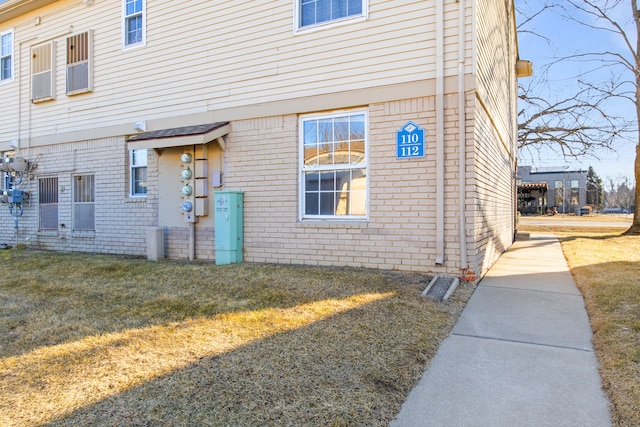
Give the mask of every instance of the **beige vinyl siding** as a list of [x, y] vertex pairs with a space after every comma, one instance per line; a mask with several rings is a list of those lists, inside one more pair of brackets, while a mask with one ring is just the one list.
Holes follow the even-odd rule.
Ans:
[[478, 89], [478, 95], [489, 110], [498, 132], [503, 140], [509, 140], [514, 137], [513, 132], [515, 104], [514, 106], [514, 86], [509, 83], [515, 81], [515, 37], [512, 24], [514, 18], [509, 16], [512, 9], [505, 4], [511, 4], [511, 0], [500, 2], [493, 0], [479, 0], [477, 8], [478, 18], [477, 34], [478, 54], [478, 66], [477, 73], [479, 82]]
[[513, 176], [515, 172], [516, 151], [515, 68], [515, 37], [510, 6], [505, 10], [505, 4], [491, 0], [480, 0], [477, 7], [478, 14], [477, 31], [477, 96], [474, 107], [475, 125], [475, 158], [472, 184], [475, 189], [476, 202], [474, 216], [475, 263], [479, 266], [479, 273], [483, 274], [511, 244], [514, 230], [515, 200]]
[[[20, 98], [22, 108], [29, 111], [22, 116], [20, 126], [22, 137], [26, 137], [27, 124], [31, 121], [31, 137], [75, 131], [176, 115], [176, 108], [183, 115], [293, 98], [424, 80], [435, 77], [435, 40], [434, 3], [422, 1], [395, 2], [371, 0], [369, 20], [309, 32], [293, 33], [293, 1], [277, 0], [223, 2], [149, 2], [147, 6], [147, 45], [123, 51], [121, 41], [121, 1], [97, 2], [89, 8], [76, 1], [62, 1], [16, 20], [16, 45], [26, 40], [34, 40], [23, 45], [20, 74], [24, 77], [28, 63], [24, 55], [30, 43], [36, 44], [51, 39], [63, 42], [72, 24], [73, 34], [94, 30], [94, 93], [72, 97], [60, 96], [57, 101], [26, 108], [26, 83]], [[445, 52], [448, 74], [455, 74], [457, 65], [457, 1], [449, 0], [446, 5]], [[57, 62], [57, 93], [64, 93], [65, 72], [63, 60]], [[17, 133], [16, 121], [0, 123], [0, 142], [10, 133]], [[58, 43], [57, 58], [64, 58], [64, 43]], [[41, 16], [41, 25], [33, 25], [34, 16]]]

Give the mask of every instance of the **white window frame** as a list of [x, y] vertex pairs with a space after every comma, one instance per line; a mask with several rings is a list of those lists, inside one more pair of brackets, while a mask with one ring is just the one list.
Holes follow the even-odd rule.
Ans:
[[[14, 31], [15, 30], [11, 29], [0, 33], [0, 83], [12, 81], [14, 80], [15, 68], [15, 42]], [[11, 40], [10, 53], [2, 55], [2, 39], [7, 35], [11, 35]], [[11, 76], [3, 78], [2, 73], [2, 62], [7, 58], [11, 61], [11, 65], [10, 70]]]
[[[326, 221], [367, 221], [369, 216], [369, 171], [368, 162], [369, 140], [369, 117], [367, 109], [359, 109], [357, 110], [343, 110], [320, 114], [303, 115], [299, 117], [299, 187], [300, 191], [299, 198], [299, 221], [315, 220]], [[332, 165], [327, 165], [319, 164], [309, 166], [305, 164], [305, 122], [327, 119], [333, 119], [348, 116], [357, 116], [360, 115], [364, 116], [364, 152], [362, 155], [362, 162], [353, 164], [343, 163]], [[365, 214], [334, 214], [330, 215], [322, 214], [306, 214], [306, 198], [307, 194], [305, 177], [307, 172], [316, 172], [344, 171], [348, 170], [352, 171], [356, 171], [365, 169], [365, 188], [364, 192]], [[338, 207], [338, 202], [336, 202], [336, 210]]]
[[[146, 0], [141, 0], [142, 4], [141, 11], [138, 11], [131, 14], [127, 14], [127, 2], [133, 0], [122, 0], [122, 45], [124, 50], [145, 46], [146, 44]], [[128, 34], [127, 29], [129, 20], [139, 16], [140, 16], [142, 21], [141, 36], [141, 40], [137, 42], [133, 43], [128, 43]]]
[[[147, 197], [147, 191], [143, 192], [145, 193], [135, 191], [136, 186], [135, 175], [136, 170], [143, 168], [148, 171], [148, 156], [147, 149], [134, 149], [129, 151], [130, 178], [129, 193], [130, 197]], [[144, 159], [144, 161], [138, 164], [135, 163], [136, 158], [140, 159]], [[134, 154], [138, 152], [142, 155], [138, 157]], [[148, 175], [147, 178], [148, 181]]]
[[[31, 62], [30, 66], [31, 86], [31, 101], [35, 103], [45, 101], [52, 100], [56, 98], [55, 86], [56, 78], [55, 74], [56, 66], [55, 62], [56, 48], [56, 42], [52, 41], [47, 43], [31, 47]], [[40, 93], [37, 91], [45, 81], [48, 85], [49, 91]], [[45, 60], [37, 56], [44, 54]]]
[[362, 4], [362, 13], [329, 20], [306, 25], [302, 26], [302, 1], [308, 1], [306, 0], [294, 0], [294, 33], [299, 32], [305, 32], [329, 28], [354, 22], [367, 20], [369, 12], [369, 0], [361, 0]]

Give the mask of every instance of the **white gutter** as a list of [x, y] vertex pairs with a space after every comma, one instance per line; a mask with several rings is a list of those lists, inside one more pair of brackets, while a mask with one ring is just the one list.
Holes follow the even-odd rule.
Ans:
[[458, 163], [458, 204], [459, 226], [460, 264], [460, 268], [464, 270], [468, 268], [467, 249], [466, 222], [465, 214], [466, 190], [466, 113], [465, 86], [466, 32], [466, 20], [465, 22], [466, 7], [465, 0], [458, 0], [458, 63], [458, 131], [459, 145], [458, 152], [459, 156]]
[[435, 102], [436, 124], [436, 235], [436, 254], [435, 265], [441, 265], [444, 263], [444, 236], [445, 232], [444, 227], [444, 163], [444, 4], [444, 0], [436, 0], [436, 97]]

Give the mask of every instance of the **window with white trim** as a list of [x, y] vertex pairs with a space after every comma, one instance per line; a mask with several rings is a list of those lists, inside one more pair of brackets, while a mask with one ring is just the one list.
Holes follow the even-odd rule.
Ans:
[[303, 28], [319, 24], [360, 17], [366, 17], [368, 2], [367, 0], [296, 0], [296, 4], [298, 21], [297, 28]]
[[78, 175], [73, 177], [73, 230], [95, 230], [95, 175]]
[[13, 29], [5, 32], [0, 33], [0, 81], [4, 81], [13, 79], [13, 58], [14, 52]]
[[125, 47], [139, 45], [143, 45], [145, 42], [145, 33], [146, 19], [145, 14], [146, 0], [123, 0], [123, 43]]
[[66, 38], [66, 94], [71, 95], [93, 91], [93, 30], [81, 33]]
[[55, 98], [55, 41], [32, 47], [31, 52], [31, 98], [32, 102], [38, 102], [53, 99]]
[[135, 149], [130, 151], [130, 195], [136, 197], [147, 195], [147, 149]]
[[300, 118], [301, 163], [301, 219], [365, 219], [367, 215], [367, 140], [368, 116], [365, 110], [322, 115], [306, 116]]
[[58, 230], [58, 178], [56, 177], [39, 178], [39, 230]]

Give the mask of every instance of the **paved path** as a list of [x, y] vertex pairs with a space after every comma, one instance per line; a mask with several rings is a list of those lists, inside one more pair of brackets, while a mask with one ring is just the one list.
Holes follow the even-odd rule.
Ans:
[[602, 391], [597, 362], [591, 343], [591, 331], [583, 300], [569, 271], [558, 240], [554, 236], [532, 234], [530, 240], [516, 242], [499, 260], [480, 282], [449, 337], [441, 345], [430, 366], [415, 389], [411, 392], [396, 419], [391, 423], [391, 427], [424, 426], [610, 426], [607, 398]]
[[520, 219], [520, 225], [541, 226], [546, 226], [550, 227], [559, 226], [587, 227], [602, 227], [628, 229], [632, 223], [632, 216], [627, 215], [626, 217], [616, 216], [601, 216], [598, 221], [586, 219], [582, 220], [578, 217], [572, 216], [565, 217], [560, 214], [552, 217], [528, 216], [522, 216]]

